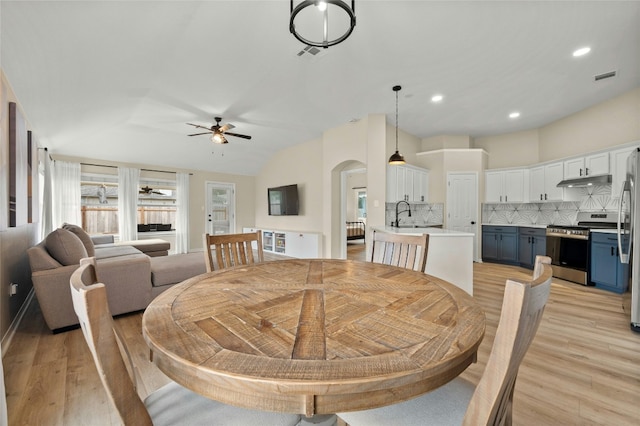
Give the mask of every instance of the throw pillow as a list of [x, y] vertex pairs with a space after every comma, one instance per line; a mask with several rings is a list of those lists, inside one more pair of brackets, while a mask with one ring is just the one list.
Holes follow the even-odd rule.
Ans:
[[86, 249], [79, 237], [67, 230], [59, 228], [52, 232], [46, 237], [45, 242], [46, 249], [51, 255], [55, 259], [61, 264], [65, 266], [79, 264], [80, 259], [88, 256]]
[[62, 228], [67, 230], [77, 235], [85, 247], [88, 256], [91, 257], [95, 255], [95, 249], [94, 244], [91, 238], [87, 232], [79, 226], [71, 224], [64, 223]]

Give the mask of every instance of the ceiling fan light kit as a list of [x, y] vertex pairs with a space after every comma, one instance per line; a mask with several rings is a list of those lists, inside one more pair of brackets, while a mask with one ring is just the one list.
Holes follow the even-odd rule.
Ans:
[[[355, 9], [355, 0], [352, 0], [350, 7], [348, 1], [336, 0], [327, 0], [323, 1], [313, 0], [297, 1], [291, 0], [291, 5], [289, 27], [290, 31], [296, 39], [310, 46], [325, 48], [339, 44], [348, 38], [353, 31], [356, 24]], [[340, 34], [337, 38], [334, 34]]]
[[250, 140], [251, 136], [236, 133], [232, 133], [228, 131], [236, 127], [228, 123], [221, 126], [220, 123], [223, 119], [220, 117], [215, 117], [216, 124], [211, 126], [210, 128], [196, 124], [190, 123], [185, 123], [197, 128], [206, 129], [206, 132], [191, 134], [187, 136], [191, 136], [206, 135], [211, 134], [211, 141], [217, 144], [224, 144], [229, 143], [225, 136], [226, 135], [233, 136], [241, 138]]
[[392, 88], [396, 95], [396, 108], [395, 143], [395, 153], [389, 158], [388, 163], [390, 165], [401, 165], [406, 163], [404, 157], [399, 153], [398, 146], [398, 93], [401, 89], [401, 85], [397, 85]]

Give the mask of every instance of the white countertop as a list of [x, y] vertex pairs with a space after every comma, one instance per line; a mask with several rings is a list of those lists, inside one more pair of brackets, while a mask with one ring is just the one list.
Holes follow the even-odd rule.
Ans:
[[390, 233], [414, 235], [427, 234], [434, 237], [442, 236], [453, 237], [472, 237], [475, 235], [471, 233], [462, 232], [439, 228], [430, 227], [418, 228], [400, 228], [388, 226], [382, 227], [374, 227], [374, 229], [381, 231]]
[[510, 223], [505, 224], [503, 223], [484, 223], [481, 225], [486, 226], [501, 226], [522, 227], [535, 228], [542, 229], [546, 229], [548, 225], [534, 224], [517, 224]]
[[593, 233], [593, 232], [609, 234], [617, 234], [617, 229], [593, 229], [589, 230]]

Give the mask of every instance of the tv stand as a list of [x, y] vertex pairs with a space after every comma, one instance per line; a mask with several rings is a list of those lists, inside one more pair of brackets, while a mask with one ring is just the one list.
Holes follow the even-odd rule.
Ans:
[[[314, 232], [305, 232], [267, 229], [262, 229], [263, 250], [266, 252], [298, 258], [317, 258], [321, 257], [321, 234]], [[258, 228], [243, 228], [243, 232], [256, 232]]]

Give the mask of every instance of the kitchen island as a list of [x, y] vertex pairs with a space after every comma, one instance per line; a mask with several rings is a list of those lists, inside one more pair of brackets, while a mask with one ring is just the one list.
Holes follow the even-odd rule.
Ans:
[[469, 295], [473, 295], [473, 234], [445, 229], [429, 227], [422, 228], [418, 227], [399, 227], [383, 226], [377, 227], [372, 227], [378, 232], [414, 235], [429, 234], [429, 245], [425, 273], [429, 274], [447, 281], [466, 291]]

